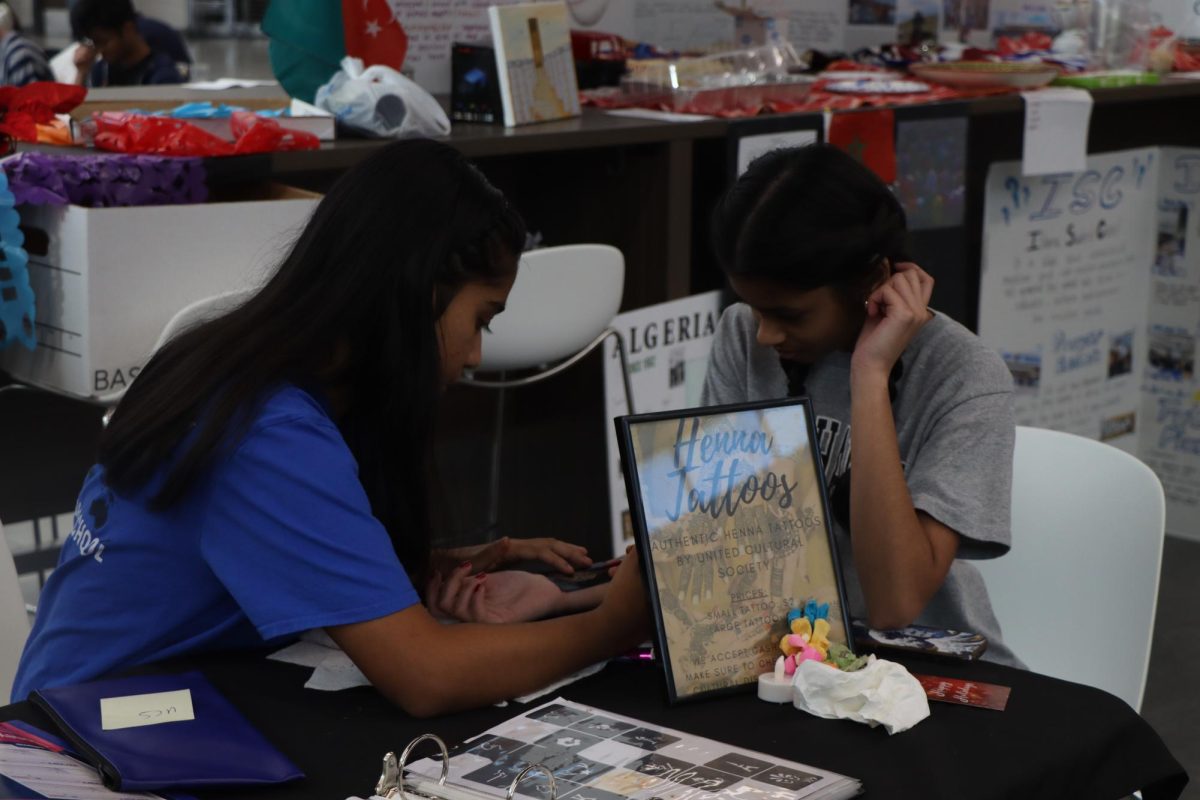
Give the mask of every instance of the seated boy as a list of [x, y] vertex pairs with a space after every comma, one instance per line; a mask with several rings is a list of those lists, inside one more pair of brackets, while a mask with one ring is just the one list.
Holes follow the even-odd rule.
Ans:
[[94, 87], [123, 86], [181, 83], [185, 79], [175, 60], [169, 53], [153, 48], [138, 28], [137, 15], [130, 0], [80, 0], [71, 10], [72, 27], [84, 36], [85, 40], [76, 51], [77, 83]]

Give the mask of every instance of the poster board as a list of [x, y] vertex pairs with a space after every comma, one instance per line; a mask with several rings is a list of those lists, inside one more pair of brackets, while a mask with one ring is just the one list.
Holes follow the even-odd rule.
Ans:
[[1141, 458], [1158, 473], [1167, 497], [1167, 531], [1200, 539], [1200, 387], [1195, 368], [1196, 339], [1200, 336], [1200, 219], [1200, 150], [1147, 148], [1089, 156], [1086, 170], [1023, 178], [1019, 162], [993, 163], [986, 186], [983, 258], [979, 316], [979, 335], [1000, 352], [1014, 376], [1017, 424], [1057, 429], [1105, 441]]
[[[713, 336], [721, 311], [721, 292], [712, 291], [623, 313], [614, 318], [612, 326], [620, 334], [627, 357], [629, 383], [635, 410], [640, 413], [699, 406]], [[612, 419], [629, 413], [620, 372], [620, 361], [615, 343], [611, 337], [604, 344], [605, 426], [607, 441], [612, 556], [621, 555], [633, 540], [633, 531]]]

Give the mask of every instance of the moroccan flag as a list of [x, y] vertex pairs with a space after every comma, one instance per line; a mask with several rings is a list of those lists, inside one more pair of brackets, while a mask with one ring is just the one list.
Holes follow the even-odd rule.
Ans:
[[396, 16], [389, 0], [342, 0], [344, 42], [347, 55], [360, 58], [366, 66], [381, 64], [399, 70], [404, 61], [408, 45], [408, 37]]
[[828, 132], [828, 141], [848, 153], [873, 171], [887, 184], [894, 183], [896, 175], [896, 159], [894, 129], [894, 112], [890, 109], [836, 112], [832, 116]]

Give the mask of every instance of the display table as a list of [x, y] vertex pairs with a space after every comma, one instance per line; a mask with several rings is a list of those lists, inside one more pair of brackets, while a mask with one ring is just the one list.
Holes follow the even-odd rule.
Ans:
[[[862, 779], [867, 797], [963, 800], [993, 798], [1121, 798], [1140, 788], [1147, 800], [1178, 799], [1188, 778], [1153, 729], [1124, 702], [1099, 690], [1001, 666], [907, 659], [903, 660], [914, 672], [975, 679], [1010, 686], [1013, 690], [1005, 712], [938, 703], [931, 706], [932, 716], [909, 731], [889, 737], [884, 730], [846, 721], [818, 719], [787, 706], [768, 705], [747, 693], [671, 707], [666, 704], [662, 676], [653, 664], [613, 663], [599, 674], [561, 689], [557, 694], [578, 702]], [[328, 800], [370, 796], [386, 751], [400, 751], [414, 736], [432, 731], [453, 745], [521, 712], [525, 707], [515, 703], [426, 720], [410, 719], [369, 687], [331, 693], [303, 689], [310, 669], [266, 660], [258, 654], [208, 657], [153, 670], [199, 668], [267, 737], [307, 773], [302, 781], [266, 790], [196, 793], [203, 797], [305, 798]], [[20, 719], [52, 731], [49, 721], [25, 702], [0, 709], [0, 720]]]

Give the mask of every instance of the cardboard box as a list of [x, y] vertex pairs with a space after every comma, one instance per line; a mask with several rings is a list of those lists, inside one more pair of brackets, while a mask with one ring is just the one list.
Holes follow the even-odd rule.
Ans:
[[38, 348], [31, 352], [18, 345], [0, 351], [0, 367], [18, 379], [83, 396], [96, 397], [124, 389], [142, 367], [165, 324], [184, 306], [208, 296], [259, 286], [281, 260], [319, 201], [319, 195], [276, 184], [262, 184], [237, 196], [218, 197], [205, 204], [115, 208], [28, 206], [20, 208], [29, 259], [30, 281], [35, 294]]
[[[85, 101], [66, 115], [70, 119], [74, 140], [85, 141], [79, 126], [96, 112], [137, 110], [149, 112], [169, 111], [187, 103], [200, 102], [241, 107], [253, 111], [276, 111], [286, 109], [290, 115], [276, 118], [283, 127], [311, 133], [323, 141], [333, 141], [336, 137], [336, 120], [333, 115], [308, 103], [292, 99], [277, 85], [219, 90], [206, 90], [191, 88], [186, 84], [156, 86], [100, 88], [90, 90]], [[228, 141], [233, 139], [230, 129], [230, 119], [189, 119], [185, 120]]]

